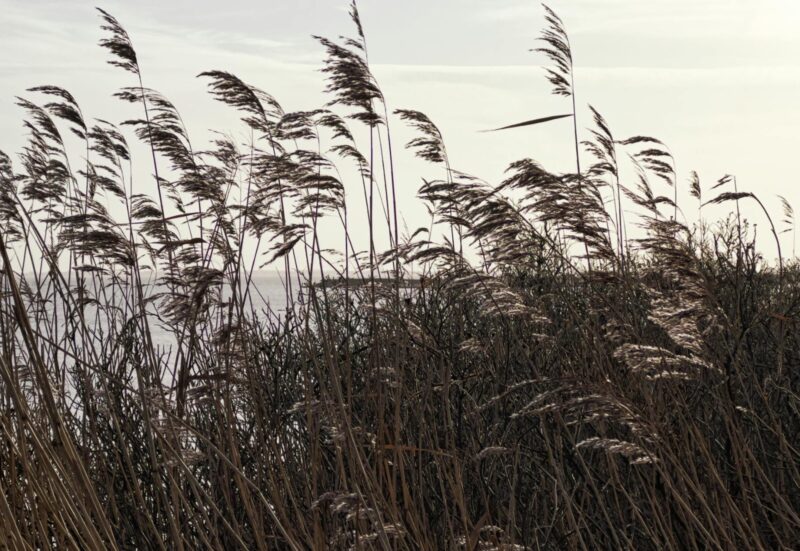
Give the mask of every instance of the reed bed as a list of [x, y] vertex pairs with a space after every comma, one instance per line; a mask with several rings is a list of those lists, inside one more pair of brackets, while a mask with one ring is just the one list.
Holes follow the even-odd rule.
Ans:
[[[277, 99], [226, 71], [210, 70], [199, 76], [251, 139], [243, 142], [221, 133], [203, 145], [193, 144], [176, 107], [145, 80], [131, 38], [116, 17], [99, 10], [109, 60], [131, 83], [115, 95], [140, 109], [140, 117], [117, 126], [84, 110], [67, 90], [40, 85], [18, 100], [29, 139], [16, 158], [0, 153], [0, 547], [11, 549], [452, 549], [479, 550], [616, 549], [792, 549], [800, 533], [800, 267], [779, 252], [784, 232], [794, 233], [794, 212], [786, 200], [780, 221], [729, 175], [710, 185], [676, 174], [670, 150], [654, 137], [618, 138], [596, 108], [587, 131], [580, 130], [570, 42], [563, 21], [549, 8], [539, 46], [554, 93], [566, 97], [568, 112], [510, 126], [573, 118], [576, 172], [555, 174], [529, 158], [513, 162], [502, 182], [491, 184], [452, 168], [442, 132], [425, 114], [391, 108], [369, 66], [365, 33], [353, 2], [354, 38], [319, 38], [330, 104], [312, 111], [285, 112]], [[431, 214], [429, 226], [400, 232], [394, 158], [409, 154], [393, 143], [390, 125], [403, 123], [418, 133], [407, 149], [434, 165], [439, 178], [422, 182], [418, 197]], [[267, 308], [253, 279], [267, 265], [284, 277], [286, 308]], [[779, 251], [778, 264], [763, 260], [747, 213], [766, 219]], [[729, 204], [733, 213], [717, 222], [706, 219], [704, 205]], [[678, 205], [677, 187], [688, 185], [696, 204]], [[148, 159], [132, 159], [132, 138], [148, 146]], [[353, 213], [366, 214], [368, 232], [352, 230]], [[327, 229], [340, 227], [341, 241], [333, 244]], [[139, 183], [152, 177], [151, 195]]]

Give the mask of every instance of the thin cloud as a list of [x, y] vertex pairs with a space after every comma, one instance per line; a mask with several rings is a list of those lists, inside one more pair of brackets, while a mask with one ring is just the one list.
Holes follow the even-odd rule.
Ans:
[[[573, 1], [552, 1], [549, 5], [565, 18], [572, 33], [587, 33], [615, 31], [622, 31], [630, 35], [640, 34], [669, 36], [678, 41], [683, 35], [701, 32], [706, 36], [731, 33], [731, 24], [751, 16], [756, 5], [752, 0], [722, 0], [699, 2], [695, 0], [650, 0], [643, 2], [636, 0], [577, 0]], [[540, 21], [543, 17], [543, 9], [539, 3], [527, 1], [503, 5], [499, 3], [493, 3], [477, 11], [473, 18], [495, 22]]]
[[[704, 82], [708, 84], [738, 82], [743, 83], [756, 81], [760, 84], [800, 82], [800, 66], [748, 66], [708, 68], [680, 68], [643, 66], [639, 67], [616, 66], [580, 66], [576, 68], [582, 78], [609, 78], [641, 81], [647, 79], [655, 79], [673, 82]], [[372, 64], [373, 69], [376, 74], [426, 75], [428, 77], [438, 75], [445, 79], [464, 76], [473, 77], [477, 80], [481, 77], [540, 77], [541, 68], [537, 65], [453, 65], [440, 65]]]

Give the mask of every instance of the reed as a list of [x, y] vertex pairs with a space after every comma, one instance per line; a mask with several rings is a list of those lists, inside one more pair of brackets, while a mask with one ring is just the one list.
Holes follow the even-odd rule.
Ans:
[[[211, 95], [233, 111], [249, 139], [238, 142], [221, 133], [201, 145], [192, 142], [175, 104], [144, 83], [132, 37], [110, 13], [99, 11], [110, 63], [133, 79], [116, 97], [141, 108], [141, 118], [117, 125], [94, 118], [68, 91], [53, 85], [37, 86], [19, 100], [29, 140], [15, 160], [0, 152], [0, 547], [12, 549], [790, 549], [800, 533], [800, 269], [794, 258], [794, 214], [786, 199], [779, 228], [760, 198], [751, 192], [714, 190], [736, 182], [728, 176], [706, 190], [693, 172], [688, 187], [698, 202], [697, 222], [678, 221], [675, 163], [666, 145], [649, 136], [618, 139], [601, 113], [591, 107], [593, 125], [580, 140], [570, 47], [563, 20], [546, 7], [543, 51], [553, 64], [547, 76], [557, 93], [573, 98], [571, 114], [538, 118], [515, 127], [572, 117], [577, 172], [558, 174], [529, 158], [512, 162], [504, 179], [494, 185], [453, 168], [445, 143], [446, 130], [412, 108], [392, 110], [370, 68], [364, 31], [355, 3], [351, 5], [355, 38], [317, 39], [327, 55], [323, 69], [331, 102], [316, 110], [287, 113], [275, 97], [224, 70], [201, 73]], [[393, 163], [404, 153], [392, 143], [389, 123], [400, 120], [418, 132], [407, 149], [436, 167], [439, 178], [423, 180], [418, 197], [432, 217], [429, 225], [401, 235]], [[772, 265], [758, 252], [754, 222], [764, 216], [780, 252], [782, 233], [792, 233], [792, 255]], [[269, 304], [258, 285], [258, 270], [277, 266], [285, 282], [285, 309]], [[152, 186], [140, 186], [128, 136], [147, 144]], [[736, 214], [718, 221], [701, 219], [703, 205], [734, 203]], [[351, 213], [366, 212], [368, 235], [353, 229]], [[760, 206], [748, 219], [738, 203]], [[324, 230], [340, 225], [341, 243]]]

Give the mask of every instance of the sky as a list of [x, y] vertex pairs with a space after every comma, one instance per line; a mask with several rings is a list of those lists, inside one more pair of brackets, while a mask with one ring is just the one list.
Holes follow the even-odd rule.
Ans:
[[[616, 137], [649, 134], [664, 141], [677, 159], [680, 204], [690, 205], [687, 188], [690, 170], [697, 170], [705, 187], [726, 173], [736, 174], [741, 189], [755, 192], [780, 219], [779, 193], [800, 209], [800, 184], [795, 166], [800, 139], [800, 0], [554, 0], [549, 4], [563, 19], [572, 41], [580, 128], [589, 127], [588, 103], [605, 115]], [[210, 69], [227, 70], [274, 95], [287, 111], [316, 108], [324, 102], [321, 47], [310, 35], [336, 36], [355, 33], [347, 14], [348, 0], [109, 1], [49, 0], [0, 0], [0, 149], [12, 155], [25, 143], [20, 111], [13, 99], [33, 85], [54, 84], [71, 90], [89, 116], [119, 122], [139, 114], [109, 96], [120, 87], [131, 84], [129, 75], [106, 64], [107, 54], [96, 45], [102, 34], [93, 5], [98, 4], [120, 20], [132, 37], [147, 86], [157, 89], [176, 104], [194, 135], [207, 136], [208, 129], [239, 130], [235, 114], [210, 98], [197, 74]], [[573, 169], [570, 120], [496, 133], [479, 133], [484, 129], [570, 111], [566, 99], [551, 95], [542, 70], [543, 56], [532, 51], [544, 22], [542, 5], [533, 0], [361, 0], [359, 6], [367, 38], [371, 65], [391, 108], [410, 108], [425, 112], [443, 131], [453, 167], [498, 184], [511, 161], [530, 156], [555, 172]], [[424, 210], [414, 197], [423, 177], [438, 177], [436, 171], [413, 160], [409, 152], [396, 156], [401, 209], [410, 231], [425, 222]], [[398, 143], [413, 137], [394, 121]], [[761, 213], [746, 208], [745, 213], [766, 230]], [[765, 252], [773, 250], [766, 231], [759, 232]]]

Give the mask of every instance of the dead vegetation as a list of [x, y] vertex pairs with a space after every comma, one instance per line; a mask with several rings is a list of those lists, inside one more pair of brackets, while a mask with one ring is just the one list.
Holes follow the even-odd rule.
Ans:
[[[701, 196], [736, 206], [736, 216], [714, 224], [681, 222], [674, 163], [665, 145], [651, 137], [617, 138], [597, 110], [584, 142], [575, 121], [576, 173], [556, 175], [529, 158], [512, 163], [505, 180], [494, 186], [451, 167], [441, 130], [424, 114], [411, 110], [392, 111], [370, 69], [364, 33], [354, 4], [355, 39], [321, 39], [330, 105], [310, 111], [286, 112], [273, 96], [222, 70], [202, 73], [212, 95], [236, 113], [252, 139], [244, 144], [222, 134], [198, 150], [173, 103], [144, 83], [132, 41], [115, 17], [100, 11], [110, 63], [130, 74], [131, 84], [116, 96], [140, 107], [141, 117], [118, 126], [88, 117], [70, 93], [53, 85], [31, 88], [30, 99], [20, 99], [29, 140], [16, 161], [0, 153], [0, 512], [0, 546], [12, 549], [791, 549], [800, 531], [800, 330], [800, 270], [792, 257], [770, 267], [755, 249], [753, 228], [738, 209], [740, 201], [762, 202], [726, 176], [710, 189], [691, 177], [692, 209], [702, 214]], [[406, 235], [399, 232], [390, 121], [399, 118], [419, 132], [408, 148], [439, 169], [440, 178], [423, 182], [418, 194], [431, 213], [431, 225]], [[555, 93], [573, 99], [570, 115], [545, 117], [515, 127], [576, 116], [571, 47], [562, 21], [548, 9], [542, 45]], [[267, 312], [253, 277], [265, 265], [279, 265], [285, 280], [286, 311]], [[136, 192], [128, 134], [149, 146], [154, 195]], [[321, 221], [333, 220], [344, 229], [337, 257], [320, 234]], [[367, 210], [368, 236], [353, 233], [347, 210]], [[785, 199], [783, 226], [772, 233], [794, 232], [793, 210]], [[631, 163], [637, 179], [624, 181], [621, 163]], [[643, 237], [630, 239], [626, 227], [642, 224]], [[170, 336], [170, 349], [155, 343], [158, 334]], [[401, 281], [414, 276], [413, 291]], [[322, 277], [336, 285], [314, 285]]]

